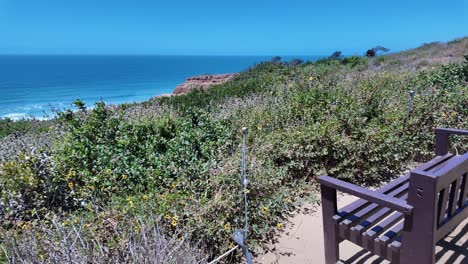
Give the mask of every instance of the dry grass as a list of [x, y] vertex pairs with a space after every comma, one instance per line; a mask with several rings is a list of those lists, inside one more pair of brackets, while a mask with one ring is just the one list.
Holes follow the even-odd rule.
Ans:
[[[113, 226], [116, 234], [121, 238], [113, 243], [117, 245], [111, 249], [102, 240], [103, 234], [96, 234], [88, 230], [86, 225], [77, 223], [65, 225], [53, 220], [50, 225], [41, 224], [40, 226], [30, 229], [28, 228], [19, 233], [7, 232], [4, 240], [0, 239], [0, 262], [19, 263], [155, 263], [159, 264], [206, 263], [203, 247], [198, 244], [191, 243], [181, 230], [170, 237], [159, 227], [157, 222], [150, 219], [140, 219], [137, 226], [124, 230], [119, 230], [109, 219], [109, 226]], [[108, 239], [112, 238], [111, 234]]]

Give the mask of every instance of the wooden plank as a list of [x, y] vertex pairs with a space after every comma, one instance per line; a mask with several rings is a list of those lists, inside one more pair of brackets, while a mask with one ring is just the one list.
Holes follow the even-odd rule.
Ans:
[[374, 250], [374, 239], [385, 231], [392, 226], [403, 219], [403, 214], [399, 212], [395, 212], [394, 214], [385, 219], [380, 223], [374, 226], [369, 230], [368, 230], [362, 234], [362, 246], [366, 249], [373, 252]]
[[437, 156], [443, 155], [447, 153], [448, 152], [449, 144], [449, 136], [453, 134], [460, 135], [467, 135], [468, 131], [466, 130], [457, 129], [443, 128], [437, 128], [433, 131], [435, 131], [435, 152]]
[[358, 197], [383, 206], [388, 207], [392, 209], [400, 212], [407, 215], [412, 215], [413, 207], [403, 200], [384, 194], [374, 191], [346, 182], [327, 176], [322, 176], [318, 179], [322, 186], [327, 186], [334, 189], [345, 192]]
[[[350, 229], [354, 223], [363, 221], [366, 217], [373, 214], [377, 210], [382, 207], [375, 203], [373, 203], [356, 212], [345, 217], [346, 219], [342, 221], [339, 225], [340, 232], [340, 236], [347, 239], [350, 239]], [[408, 191], [409, 183], [406, 183], [386, 195], [391, 196], [402, 200], [406, 199], [399, 198], [402, 194]]]
[[448, 209], [447, 215], [450, 217], [454, 214], [457, 208], [458, 203], [457, 199], [459, 198], [460, 184], [461, 186], [462, 177], [460, 177], [453, 183], [451, 187], [451, 191], [449, 200]]
[[325, 252], [325, 259], [327, 264], [336, 263], [339, 259], [339, 242], [340, 242], [337, 231], [337, 226], [334, 222], [332, 218], [336, 213], [337, 209], [336, 190], [322, 185], [321, 188], [322, 210], [323, 224], [323, 229]]
[[387, 250], [387, 260], [388, 260], [393, 264], [400, 264], [400, 251], [401, 243], [402, 242], [394, 240], [388, 247]]
[[440, 164], [445, 162], [450, 159], [454, 157], [455, 155], [449, 153], [442, 156], [438, 156], [433, 159], [430, 161], [425, 163], [420, 166], [417, 167], [413, 170], [417, 170], [428, 171], [432, 169]]
[[438, 216], [437, 222], [439, 226], [443, 221], [444, 221], [447, 208], [447, 202], [449, 195], [449, 186], [441, 191], [440, 191], [438, 199], [437, 218]]
[[450, 232], [465, 219], [468, 218], [468, 202], [466, 202], [462, 208], [458, 209], [454, 216], [447, 218], [443, 224], [436, 230], [436, 241], [440, 240], [441, 239], [447, 234]]
[[[338, 223], [345, 219], [345, 217], [356, 212], [357, 211], [371, 204], [371, 203], [365, 200], [361, 199], [358, 200], [344, 207], [339, 210], [337, 215], [333, 219]], [[393, 189], [397, 188], [401, 185], [406, 183], [409, 179], [409, 173], [403, 176], [396, 179], [388, 184], [377, 190], [377, 192], [385, 193], [385, 194], [392, 191]]]
[[462, 207], [466, 201], [468, 196], [468, 175], [466, 172], [463, 177], [463, 181], [461, 187], [460, 193], [460, 197], [458, 203], [458, 207], [461, 208], [463, 208]]
[[460, 156], [458, 156], [448, 161], [448, 165], [442, 168], [435, 173], [431, 173], [434, 177], [438, 179], [437, 186], [437, 190], [439, 191], [447, 186], [463, 175], [463, 174], [468, 172], [468, 152]]
[[[338, 223], [343, 220], [345, 216], [363, 208], [365, 206], [370, 204], [367, 200], [360, 199], [344, 207], [339, 210], [337, 215], [334, 216], [334, 220]], [[392, 181], [386, 185], [377, 190], [377, 192], [386, 193], [390, 192], [394, 189], [399, 187], [399, 185], [403, 184], [409, 180], [410, 173], [408, 173]], [[454, 156], [453, 154], [447, 154], [443, 156], [438, 156], [427, 162], [417, 167], [416, 169], [424, 170], [428, 170], [433, 167], [442, 162], [444, 162]]]
[[[362, 245], [362, 233], [386, 217], [387, 217], [393, 212], [395, 212], [388, 208], [384, 208], [368, 217], [366, 220], [361, 222], [357, 225], [351, 228], [350, 233], [350, 240], [359, 245]], [[400, 199], [407, 199], [408, 195], [407, 193], [400, 197]]]
[[404, 224], [402, 220], [401, 222], [383, 234], [377, 237], [374, 242], [375, 246], [374, 253], [384, 258], [387, 258], [387, 248], [391, 242], [395, 240], [401, 233], [402, 232]]

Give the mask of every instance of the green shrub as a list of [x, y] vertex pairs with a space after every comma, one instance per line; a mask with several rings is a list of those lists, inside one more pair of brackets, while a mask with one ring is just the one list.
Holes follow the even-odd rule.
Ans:
[[[0, 169], [0, 217], [9, 220], [6, 229], [21, 221], [30, 221], [32, 216], [45, 217], [53, 212], [66, 221], [72, 213], [87, 219], [91, 228], [102, 228], [102, 223], [95, 220], [116, 211], [128, 218], [127, 225], [132, 226], [142, 214], [153, 214], [170, 235], [183, 227], [191, 238], [203, 240], [211, 257], [230, 247], [232, 231], [243, 227], [241, 187], [239, 181], [241, 127], [249, 126], [248, 153], [250, 245], [259, 244], [284, 225], [284, 215], [300, 204], [302, 199], [314, 200], [316, 176], [324, 174], [365, 185], [376, 185], [397, 176], [416, 162], [425, 162], [433, 156], [433, 128], [438, 127], [467, 128], [468, 120], [466, 85], [468, 64], [447, 65], [430, 72], [360, 74], [358, 70], [366, 67], [367, 58], [351, 57], [346, 60], [323, 60], [312, 64], [289, 67], [276, 63], [262, 63], [226, 83], [204, 91], [196, 90], [184, 95], [156, 99], [144, 103], [111, 108], [99, 102], [93, 110], [82, 108], [77, 114], [70, 111], [60, 113], [58, 121], [64, 132], [52, 148], [21, 155], [2, 163]], [[459, 152], [466, 152], [467, 139], [454, 139], [452, 148]], [[408, 107], [408, 92], [411, 88], [416, 91], [411, 112]], [[103, 242], [111, 249], [118, 250], [115, 239]]]

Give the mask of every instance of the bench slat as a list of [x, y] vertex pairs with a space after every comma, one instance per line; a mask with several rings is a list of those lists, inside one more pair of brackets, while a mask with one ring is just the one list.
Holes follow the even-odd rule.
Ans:
[[437, 190], [441, 190], [449, 185], [468, 171], [468, 152], [460, 156], [457, 156], [447, 162], [450, 165], [445, 166], [441, 169], [433, 173], [430, 171], [431, 177], [438, 179], [437, 184]]
[[[350, 237], [351, 241], [360, 245], [362, 245], [362, 233], [374, 225], [375, 225], [380, 221], [395, 211], [385, 207], [379, 211], [372, 215], [364, 221], [355, 226], [351, 228], [350, 233]], [[404, 195], [399, 198], [401, 199], [407, 199], [408, 195], [406, 192]]]
[[437, 214], [438, 218], [437, 223], [440, 225], [444, 220], [446, 212], [447, 206], [447, 202], [449, 195], [449, 187], [447, 187], [440, 191], [439, 195], [438, 204], [438, 212]]
[[435, 237], [436, 237], [436, 241], [440, 240], [441, 239], [452, 230], [459, 224], [468, 217], [468, 200], [461, 208], [456, 211], [453, 217], [448, 217], [450, 218], [445, 219], [444, 223], [437, 229]]
[[403, 221], [399, 222], [399, 223], [389, 230], [382, 235], [375, 239], [375, 245], [374, 250], [375, 254], [379, 255], [384, 258], [387, 258], [387, 248], [391, 242], [393, 242], [401, 233], [403, 229], [404, 223]]
[[[346, 219], [346, 216], [350, 215], [358, 211], [371, 204], [372, 203], [362, 199], [360, 199], [342, 208], [338, 211], [338, 215], [335, 215], [334, 220], [338, 223]], [[409, 177], [410, 175], [409, 173], [402, 176], [400, 177], [391, 182], [387, 185], [386, 185], [376, 191], [382, 193], [386, 194], [392, 191], [393, 189], [398, 188], [399, 185], [404, 184], [404, 183], [409, 181]]]
[[387, 229], [403, 219], [403, 214], [399, 212], [395, 212], [394, 214], [385, 219], [380, 223], [376, 225], [362, 234], [362, 243], [364, 248], [370, 251], [374, 251], [374, 239], [381, 234], [387, 230]]
[[447, 215], [450, 217], [454, 214], [457, 208], [457, 198], [459, 198], [459, 194], [461, 182], [462, 178], [460, 176], [452, 185], [450, 197], [449, 202]]
[[[344, 217], [349, 214], [353, 213], [357, 210], [359, 210], [371, 203], [362, 199], [360, 199], [342, 208], [338, 212], [338, 214], [333, 217], [334, 221], [338, 223], [345, 219]], [[409, 180], [410, 173], [408, 173], [394, 180], [388, 184], [377, 190], [377, 192], [385, 193], [391, 192], [393, 189], [398, 188], [399, 185], [403, 184]], [[423, 170], [428, 170], [449, 159], [455, 155], [449, 153], [443, 156], [438, 156], [434, 158], [428, 162], [421, 165], [416, 168]]]
[[[345, 218], [347, 218], [340, 223], [340, 236], [349, 240], [350, 236], [350, 229], [352, 224], [363, 220], [367, 215], [371, 214], [378, 209], [383, 207], [377, 204], [373, 203], [368, 206], [352, 214], [348, 214]], [[398, 198], [399, 197], [408, 191], [409, 183], [406, 183], [386, 195]]]
[[466, 172], [463, 176], [463, 180], [462, 185], [460, 192], [460, 197], [458, 203], [458, 207], [461, 208], [462, 208], [467, 199], [468, 193], [468, 175]]
[[394, 241], [388, 245], [387, 250], [387, 260], [388, 260], [393, 264], [400, 264], [400, 252], [401, 242], [396, 240]]

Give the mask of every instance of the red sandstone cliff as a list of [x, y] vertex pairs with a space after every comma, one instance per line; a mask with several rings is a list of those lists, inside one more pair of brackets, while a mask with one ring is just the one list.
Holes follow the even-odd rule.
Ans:
[[173, 92], [173, 94], [183, 94], [188, 92], [193, 89], [206, 89], [212, 86], [224, 83], [236, 76], [237, 76], [237, 72], [233, 74], [225, 74], [205, 75], [201, 75], [188, 78], [186, 80], [183, 84], [178, 85]]

